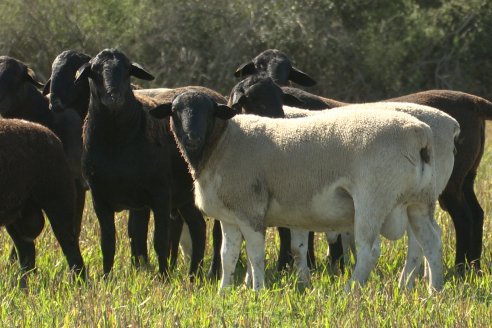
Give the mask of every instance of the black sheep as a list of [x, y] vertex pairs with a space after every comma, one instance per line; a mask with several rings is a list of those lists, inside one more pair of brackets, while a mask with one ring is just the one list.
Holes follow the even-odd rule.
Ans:
[[[148, 114], [148, 110], [157, 105], [152, 99], [141, 96], [135, 96], [130, 85], [130, 76], [150, 80], [154, 77], [136, 64], [132, 64], [124, 54], [115, 49], [107, 49], [102, 51], [79, 69], [76, 83], [89, 78], [90, 92], [90, 103], [84, 130], [84, 146], [82, 160], [83, 171], [92, 191], [94, 207], [101, 226], [101, 241], [105, 274], [109, 273], [113, 265], [115, 248], [115, 235], [114, 212], [125, 209], [153, 210], [155, 224], [154, 247], [158, 256], [159, 272], [165, 274], [168, 270], [169, 237], [168, 232], [171, 207], [175, 208], [184, 216], [194, 221], [190, 226], [202, 232], [197, 234], [203, 237], [194, 244], [194, 258], [199, 259], [190, 266], [190, 273], [195, 273], [203, 255], [205, 244], [205, 223], [201, 214], [194, 206], [191, 177], [171, 137], [163, 127], [163, 123]], [[136, 231], [147, 226], [147, 220], [136, 221], [137, 228], [129, 226], [130, 231]]]

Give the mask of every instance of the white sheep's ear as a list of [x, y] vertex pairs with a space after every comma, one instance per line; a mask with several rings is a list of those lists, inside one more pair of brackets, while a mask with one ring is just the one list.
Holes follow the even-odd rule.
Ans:
[[88, 61], [87, 63], [83, 64], [77, 71], [75, 75], [75, 79], [74, 83], [79, 83], [80, 81], [89, 77], [91, 70], [91, 65]]
[[289, 74], [289, 80], [303, 86], [307, 86], [308, 87], [316, 85], [317, 82], [307, 74], [298, 69], [294, 67], [293, 66]]
[[242, 77], [255, 74], [257, 71], [255, 66], [253, 62], [249, 62], [243, 64], [238, 67], [234, 74], [235, 77]]
[[26, 75], [27, 81], [33, 84], [34, 86], [38, 88], [41, 88], [45, 85], [35, 79], [34, 76], [35, 76], [34, 72], [31, 68], [27, 68]]
[[51, 77], [45, 84], [42, 91], [43, 96], [45, 96], [49, 94], [50, 93], [51, 79]]
[[171, 116], [172, 112], [172, 103], [170, 102], [168, 103], [162, 104], [149, 110], [150, 115], [160, 119], [165, 118]]
[[221, 119], [226, 120], [227, 120], [235, 116], [238, 112], [235, 110], [234, 110], [228, 106], [223, 104], [218, 104], [215, 110], [215, 116]]
[[140, 65], [136, 63], [132, 63], [130, 69], [130, 75], [143, 80], [153, 80], [156, 78], [148, 72]]

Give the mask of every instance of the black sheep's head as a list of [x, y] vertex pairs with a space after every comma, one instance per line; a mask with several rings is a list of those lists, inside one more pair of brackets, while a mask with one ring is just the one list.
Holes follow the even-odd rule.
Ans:
[[284, 117], [283, 105], [286, 100], [291, 104], [298, 104], [301, 102], [294, 96], [285, 93], [267, 74], [264, 73], [250, 76], [239, 82], [232, 90], [229, 99], [228, 105], [236, 110], [245, 114], [253, 114], [261, 116], [276, 118]]
[[43, 90], [44, 95], [50, 94], [50, 109], [56, 112], [60, 112], [69, 108], [75, 109], [83, 119], [86, 113], [89, 100], [89, 84], [86, 78], [75, 85], [75, 78], [77, 70], [84, 64], [88, 62], [92, 57], [74, 50], [66, 50], [58, 55], [53, 62], [52, 67], [51, 77], [47, 82]]
[[13, 109], [16, 105], [18, 101], [22, 101], [33, 87], [39, 88], [43, 86], [43, 84], [37, 81], [34, 77], [34, 73], [27, 65], [16, 59], [8, 56], [0, 56], [0, 114], [4, 114]]
[[231, 92], [228, 105], [237, 110], [245, 114], [253, 114], [268, 117], [284, 117], [284, 113], [282, 107], [282, 90], [269, 76], [263, 73], [261, 74], [249, 76], [235, 85]]
[[172, 116], [171, 123], [172, 129], [180, 148], [191, 165], [198, 165], [203, 153], [205, 145], [213, 130], [216, 118], [226, 120], [232, 118], [237, 112], [225, 105], [217, 104], [211, 97], [204, 93], [196, 91], [189, 91], [176, 96], [172, 102], [160, 105], [150, 111], [150, 114], [158, 118]]
[[303, 86], [312, 86], [316, 84], [315, 80], [305, 73], [293, 66], [292, 63], [286, 54], [276, 49], [267, 49], [259, 54], [251, 61], [243, 64], [236, 70], [235, 75], [237, 77], [244, 77], [261, 73], [265, 73], [273, 79], [275, 83], [281, 86], [285, 86], [291, 81]]
[[81, 66], [77, 72], [76, 83], [86, 78], [89, 79], [91, 94], [100, 100], [103, 105], [108, 108], [119, 108], [125, 101], [129, 95], [133, 95], [130, 80], [131, 76], [146, 80], [153, 80], [154, 78], [151, 74], [144, 70], [140, 65], [133, 63], [120, 51], [116, 49], [105, 49], [98, 54], [87, 63]]

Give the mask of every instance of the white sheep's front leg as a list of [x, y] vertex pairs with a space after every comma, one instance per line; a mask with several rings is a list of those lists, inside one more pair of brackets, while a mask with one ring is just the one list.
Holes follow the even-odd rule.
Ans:
[[311, 282], [310, 277], [310, 272], [307, 263], [307, 253], [308, 245], [309, 231], [305, 230], [290, 229], [291, 235], [291, 250], [298, 272], [298, 281], [306, 286], [310, 286]]
[[231, 285], [233, 282], [235, 268], [238, 260], [242, 242], [242, 236], [238, 226], [237, 225], [221, 222], [222, 234], [223, 237], [222, 242], [221, 250], [222, 270], [222, 278], [220, 288], [222, 289], [226, 287]]
[[414, 285], [416, 277], [417, 277], [421, 270], [422, 259], [423, 257], [422, 249], [419, 244], [416, 238], [410, 225], [407, 227], [408, 243], [408, 249], [405, 264], [400, 276], [399, 285], [400, 288], [405, 288], [412, 289]]
[[264, 288], [265, 254], [265, 228], [258, 229], [254, 229], [247, 224], [243, 224], [240, 228], [246, 242], [246, 248], [248, 257], [251, 267], [252, 284], [253, 290], [258, 291], [259, 289]]
[[434, 205], [429, 206], [413, 206], [408, 209], [410, 225], [417, 240], [422, 248], [425, 257], [428, 263], [429, 269], [429, 290], [432, 294], [434, 290], [438, 291], [442, 290], [444, 282], [442, 256], [441, 231], [434, 219]]

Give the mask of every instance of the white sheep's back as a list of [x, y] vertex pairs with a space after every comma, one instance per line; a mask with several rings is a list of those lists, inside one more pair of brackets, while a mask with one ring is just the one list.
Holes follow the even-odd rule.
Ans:
[[380, 110], [388, 110], [402, 112], [409, 114], [430, 126], [433, 133], [434, 146], [436, 159], [436, 191], [438, 195], [444, 190], [451, 175], [454, 164], [455, 142], [460, 132], [460, 127], [458, 122], [452, 117], [446, 113], [433, 107], [413, 103], [397, 102], [379, 102], [377, 103], [369, 103], [355, 104], [324, 110], [308, 110], [287, 106], [283, 106], [284, 112], [286, 118], [295, 118], [325, 114], [330, 111], [337, 110], [370, 110], [376, 106]]

